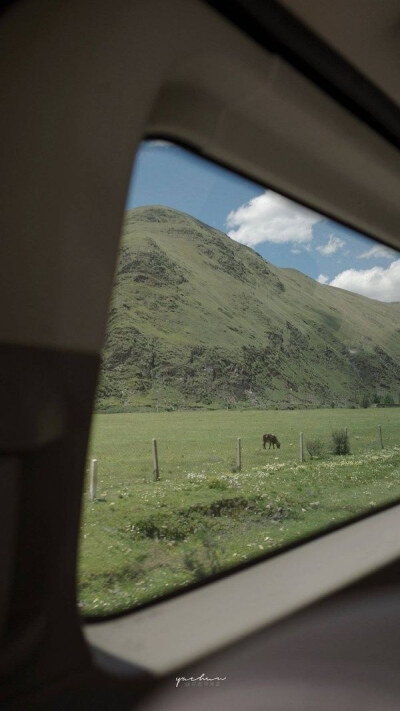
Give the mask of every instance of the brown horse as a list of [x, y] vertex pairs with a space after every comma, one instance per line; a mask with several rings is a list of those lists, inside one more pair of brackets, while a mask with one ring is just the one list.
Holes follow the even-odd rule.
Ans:
[[265, 450], [267, 441], [269, 444], [269, 450], [271, 447], [271, 443], [274, 449], [275, 448], [275, 444], [279, 450], [280, 444], [276, 436], [271, 434], [264, 434], [263, 437], [263, 447]]

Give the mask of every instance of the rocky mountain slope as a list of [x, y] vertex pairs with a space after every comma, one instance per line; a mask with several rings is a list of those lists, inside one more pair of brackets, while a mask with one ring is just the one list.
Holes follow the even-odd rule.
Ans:
[[103, 358], [103, 369], [98, 392], [98, 409], [105, 410], [153, 407], [160, 409], [201, 406], [295, 407], [357, 404], [364, 393], [397, 394], [400, 390], [400, 309], [398, 304], [387, 304], [318, 283], [297, 271], [275, 267], [253, 251], [189, 216], [166, 207], [150, 206], [127, 211]]

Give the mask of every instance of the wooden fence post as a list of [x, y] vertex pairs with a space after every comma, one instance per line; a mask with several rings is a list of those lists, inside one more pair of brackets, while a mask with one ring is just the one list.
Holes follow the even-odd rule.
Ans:
[[90, 475], [89, 494], [90, 500], [93, 501], [96, 499], [97, 481], [97, 473], [98, 459], [91, 459], [90, 464]]
[[237, 438], [237, 469], [240, 473], [242, 464], [241, 459], [241, 439], [239, 438]]
[[300, 457], [300, 462], [303, 462], [304, 460], [304, 447], [303, 438], [303, 434], [301, 431], [299, 439]]
[[160, 479], [159, 472], [158, 456], [157, 445], [157, 441], [154, 437], [152, 440], [153, 466], [154, 480], [156, 481]]
[[382, 432], [382, 428], [379, 424], [378, 430], [379, 440], [382, 449], [384, 448], [383, 441]]

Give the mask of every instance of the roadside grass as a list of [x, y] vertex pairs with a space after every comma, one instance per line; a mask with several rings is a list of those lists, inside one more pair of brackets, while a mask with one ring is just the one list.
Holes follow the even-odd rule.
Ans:
[[[94, 416], [90, 453], [100, 461], [97, 500], [91, 503], [85, 493], [79, 568], [79, 599], [82, 612], [88, 615], [109, 614], [155, 598], [184, 585], [268, 552], [381, 504], [400, 497], [400, 409], [371, 409], [366, 410], [242, 411], [143, 413]], [[319, 439], [326, 445], [323, 456], [299, 463], [299, 431], [311, 439]], [[351, 454], [337, 457], [329, 453], [332, 430], [348, 427]], [[153, 482], [151, 450], [151, 437], [157, 437], [160, 465], [160, 481]], [[266, 432], [276, 433], [282, 445], [279, 450], [262, 450], [262, 435]], [[242, 438], [242, 472], [235, 472], [235, 447], [238, 436]], [[378, 425], [382, 426], [385, 449], [381, 449], [378, 440]]]

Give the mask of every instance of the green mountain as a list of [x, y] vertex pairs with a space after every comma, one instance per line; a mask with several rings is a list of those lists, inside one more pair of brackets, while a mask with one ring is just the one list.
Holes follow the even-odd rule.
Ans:
[[358, 404], [363, 394], [390, 393], [396, 398], [400, 390], [400, 305], [383, 303], [318, 283], [296, 270], [276, 268], [250, 249], [232, 240], [224, 234], [185, 214], [165, 207], [149, 206], [127, 211], [103, 358], [103, 370], [98, 392], [98, 408], [102, 410], [153, 407], [164, 409], [199, 406], [295, 407]]

